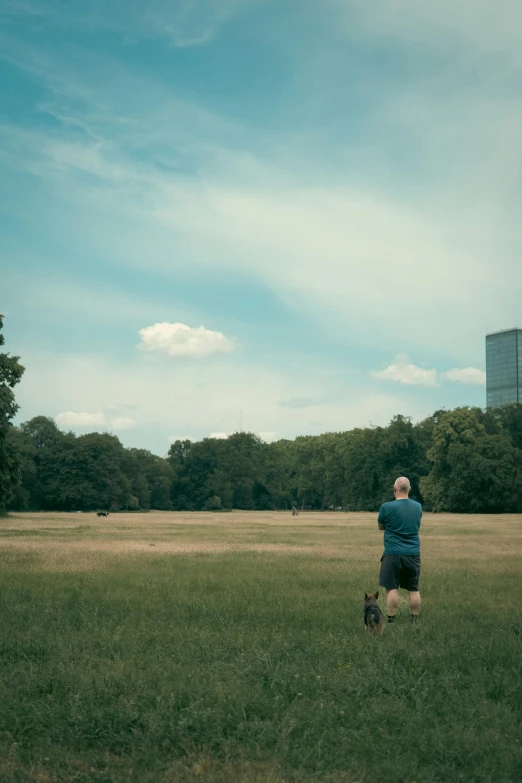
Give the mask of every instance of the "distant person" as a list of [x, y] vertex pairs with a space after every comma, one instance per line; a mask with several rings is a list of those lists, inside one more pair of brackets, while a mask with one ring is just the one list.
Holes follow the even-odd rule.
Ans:
[[379, 584], [387, 590], [387, 603], [388, 623], [394, 623], [399, 603], [398, 588], [409, 590], [409, 604], [412, 621], [416, 621], [420, 612], [421, 600], [419, 589], [420, 568], [421, 564], [419, 531], [422, 515], [422, 508], [419, 503], [409, 498], [411, 487], [409, 479], [401, 476], [395, 481], [394, 488], [395, 500], [382, 505], [378, 517], [378, 528], [384, 531], [384, 552], [381, 561]]

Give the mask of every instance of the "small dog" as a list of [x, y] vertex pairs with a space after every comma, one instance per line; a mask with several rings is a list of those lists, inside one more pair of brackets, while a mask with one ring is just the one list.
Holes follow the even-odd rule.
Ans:
[[365, 591], [364, 608], [364, 622], [369, 633], [377, 632], [382, 635], [384, 628], [384, 617], [377, 603], [379, 592], [378, 590], [375, 594], [367, 594]]

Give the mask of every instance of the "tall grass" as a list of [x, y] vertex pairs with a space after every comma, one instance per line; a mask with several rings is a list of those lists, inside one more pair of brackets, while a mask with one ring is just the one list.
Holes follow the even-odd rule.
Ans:
[[387, 627], [381, 639], [365, 634], [361, 610], [364, 590], [376, 587], [376, 562], [279, 554], [128, 555], [117, 558], [101, 552], [92, 571], [45, 571], [38, 552], [0, 551], [0, 781], [152, 782], [195, 781], [266, 783], [322, 781], [359, 783], [514, 782], [522, 779], [522, 716], [519, 560], [508, 555], [474, 571], [468, 561], [452, 558], [424, 571], [422, 585], [424, 602], [420, 627], [412, 627], [406, 604], [402, 604], [396, 625]]

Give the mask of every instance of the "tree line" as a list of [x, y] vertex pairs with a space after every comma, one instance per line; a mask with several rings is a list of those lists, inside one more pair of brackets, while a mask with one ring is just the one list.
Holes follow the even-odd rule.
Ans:
[[281, 440], [268, 444], [252, 433], [236, 433], [225, 439], [206, 438], [200, 441], [175, 441], [164, 459], [144, 449], [125, 448], [116, 436], [106, 433], [77, 434], [61, 431], [52, 418], [38, 416], [17, 427], [11, 423], [17, 409], [13, 389], [24, 373], [19, 358], [0, 353], [0, 509], [71, 511], [207, 510], [222, 511], [233, 509], [260, 510], [300, 508], [318, 510], [374, 511], [391, 498], [391, 488], [397, 475], [408, 475], [412, 485], [412, 496], [436, 512], [485, 513], [522, 512], [522, 405], [517, 404], [489, 410], [468, 407], [439, 411], [418, 424], [399, 414], [385, 427], [357, 428], [349, 431]]

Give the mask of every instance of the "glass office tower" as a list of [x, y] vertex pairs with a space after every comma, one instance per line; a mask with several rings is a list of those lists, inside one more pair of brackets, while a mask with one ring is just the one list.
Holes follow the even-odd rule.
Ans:
[[522, 403], [522, 329], [510, 329], [487, 335], [486, 342], [487, 408], [496, 407], [517, 402]]

